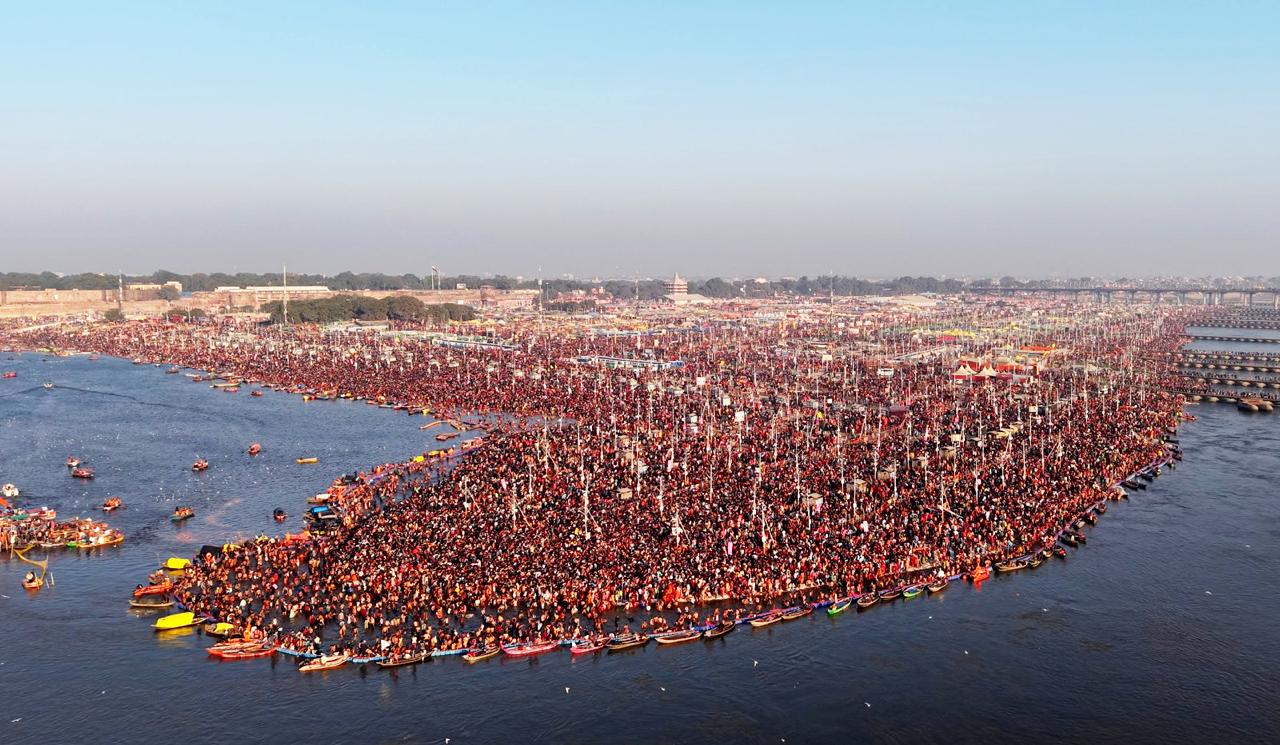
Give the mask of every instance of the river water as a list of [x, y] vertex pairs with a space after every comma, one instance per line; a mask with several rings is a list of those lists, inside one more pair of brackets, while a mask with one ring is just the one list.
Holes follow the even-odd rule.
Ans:
[[[1227, 405], [1189, 406], [1199, 420], [1182, 427], [1185, 461], [1088, 528], [1090, 543], [1033, 571], [994, 577], [979, 587], [958, 583], [946, 592], [831, 618], [824, 614], [758, 631], [743, 627], [721, 640], [581, 659], [560, 651], [529, 660], [492, 660], [472, 667], [447, 657], [398, 673], [350, 667], [318, 675], [298, 675], [288, 658], [219, 663], [205, 657], [210, 640], [196, 632], [159, 637], [126, 606], [129, 590], [168, 555], [190, 555], [202, 544], [283, 531], [269, 516], [277, 505], [294, 515], [337, 474], [405, 457], [433, 446], [421, 418], [350, 402], [311, 402], [270, 390], [261, 398], [225, 393], [124, 360], [27, 356], [0, 362], [20, 377], [0, 382], [0, 481], [11, 481], [64, 516], [87, 514], [108, 495], [120, 495], [128, 506], [108, 518], [129, 536], [124, 545], [90, 554], [54, 553], [49, 567], [57, 586], [29, 595], [18, 585], [26, 564], [0, 558], [0, 744], [72, 741], [218, 743], [284, 741], [395, 743], [641, 742], [707, 743], [904, 742], [1203, 742], [1280, 741], [1280, 476], [1280, 414], [1242, 414]], [[98, 469], [94, 482], [71, 480], [62, 461], [73, 453]], [[197, 517], [176, 528], [166, 517], [178, 502], [195, 507]], [[198, 456], [210, 460], [210, 471], [193, 475], [188, 466]], [[254, 440], [265, 447], [256, 459], [242, 452]], [[318, 466], [295, 465], [303, 454], [320, 458]]]

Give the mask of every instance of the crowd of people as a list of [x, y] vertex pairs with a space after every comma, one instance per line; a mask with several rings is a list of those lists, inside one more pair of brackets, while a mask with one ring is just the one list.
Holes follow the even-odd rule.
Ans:
[[[430, 408], [436, 417], [484, 418], [485, 442], [458, 458], [391, 465], [332, 489], [344, 523], [324, 539], [258, 542], [192, 563], [178, 584], [178, 599], [200, 614], [267, 632], [294, 651], [392, 658], [524, 641], [580, 638], [625, 630], [654, 631], [711, 624], [780, 605], [812, 603], [959, 575], [1046, 548], [1117, 481], [1166, 454], [1160, 436], [1177, 426], [1182, 400], [1166, 392], [1169, 373], [1157, 360], [1178, 347], [1189, 310], [1153, 309], [1097, 314], [1014, 305], [949, 308], [870, 327], [836, 315], [753, 323], [734, 318], [607, 335], [585, 325], [514, 322], [489, 329], [488, 343], [443, 345], [440, 337], [221, 324], [130, 323], [46, 328], [10, 336], [4, 343], [25, 348], [74, 349], [201, 368], [292, 391]], [[977, 329], [963, 338], [943, 329]], [[609, 367], [587, 357], [623, 360]]]

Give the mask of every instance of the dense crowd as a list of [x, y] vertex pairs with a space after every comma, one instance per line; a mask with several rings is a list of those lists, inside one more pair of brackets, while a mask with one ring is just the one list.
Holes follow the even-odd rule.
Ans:
[[[485, 444], [452, 461], [428, 460], [384, 468], [333, 490], [344, 526], [319, 540], [261, 542], [196, 562], [179, 583], [179, 596], [193, 611], [273, 633], [294, 650], [394, 657], [513, 641], [574, 638], [632, 627], [650, 631], [707, 624], [781, 603], [816, 602], [953, 575], [1042, 549], [1115, 482], [1164, 454], [1159, 436], [1176, 426], [1182, 401], [1165, 392], [1168, 372], [1152, 361], [1177, 348], [1187, 311], [1149, 310], [1098, 316], [1060, 312], [1050, 323], [1022, 306], [924, 312], [870, 329], [833, 318], [753, 324], [737, 320], [670, 327], [664, 334], [598, 334], [587, 328], [550, 328], [531, 320], [494, 329], [486, 345], [451, 347], [412, 334], [350, 334], [310, 328], [126, 324], [40, 329], [6, 340], [16, 346], [83, 350], [224, 372], [287, 390], [397, 403], [457, 418], [487, 414]], [[579, 360], [594, 355], [653, 362], [681, 360], [683, 367], [608, 367]], [[957, 378], [958, 364], [995, 369], [1002, 359], [1006, 373]], [[981, 329], [976, 336], [938, 341], [953, 326]]]

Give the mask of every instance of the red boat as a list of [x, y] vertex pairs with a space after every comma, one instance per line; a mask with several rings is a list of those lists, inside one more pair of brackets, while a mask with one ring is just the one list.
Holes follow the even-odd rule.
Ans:
[[104, 512], [110, 512], [123, 506], [122, 500], [118, 497], [111, 497], [104, 502], [102, 508]]
[[16, 371], [6, 371], [3, 375], [3, 379], [12, 379], [17, 377]]
[[253, 390], [250, 395], [253, 397], [262, 397], [263, 395], [262, 391], [260, 390]]
[[570, 651], [572, 655], [580, 655], [593, 654], [604, 649], [607, 641], [607, 637], [592, 639], [581, 639], [574, 641], [570, 647]]
[[81, 462], [77, 457], [73, 456], [68, 456], [65, 462], [68, 468], [75, 468], [79, 466]]
[[260, 453], [262, 449], [260, 443], [254, 442], [248, 447], [247, 453], [252, 456]]
[[194, 462], [192, 466], [192, 470], [196, 472], [200, 472], [205, 471], [209, 467], [209, 463], [204, 459], [199, 459]]
[[559, 647], [559, 641], [541, 641], [539, 642], [525, 642], [514, 644], [504, 645], [502, 648], [503, 652], [509, 656], [516, 657], [530, 656], [547, 652]]
[[133, 597], [141, 597], [149, 595], [161, 595], [166, 594], [174, 587], [171, 582], [166, 581], [162, 583], [144, 586], [139, 584], [133, 592]]
[[70, 472], [73, 477], [84, 479], [91, 479], [94, 477], [94, 473], [92, 469], [84, 467], [77, 467]]

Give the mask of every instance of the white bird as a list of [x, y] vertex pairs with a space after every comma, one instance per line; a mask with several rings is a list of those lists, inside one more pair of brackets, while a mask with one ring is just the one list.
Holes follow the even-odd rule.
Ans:
[[11, 723], [15, 723], [20, 722], [22, 718], [21, 717], [11, 720]]
[[968, 650], [965, 650], [964, 653], [966, 655], [970, 654], [969, 653]]
[[567, 693], [569, 692], [569, 686], [565, 686], [564, 688], [564, 692]]
[[753, 660], [753, 667], [759, 666], [758, 665], [758, 660]]
[[663, 686], [658, 686], [658, 690], [664, 692], [662, 693], [666, 693], [667, 691], [667, 689], [662, 687]]

